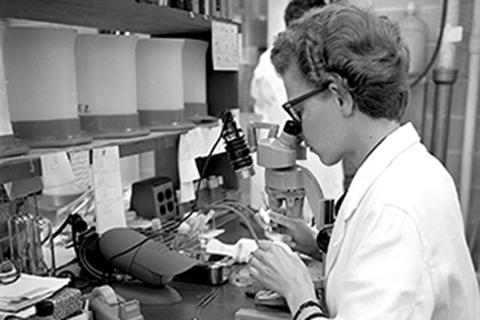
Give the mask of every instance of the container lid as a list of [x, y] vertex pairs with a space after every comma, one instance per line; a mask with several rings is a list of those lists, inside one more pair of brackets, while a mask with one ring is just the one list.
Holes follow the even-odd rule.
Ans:
[[53, 315], [54, 309], [54, 303], [50, 300], [44, 300], [35, 304], [36, 314], [37, 316], [42, 317], [49, 316]]

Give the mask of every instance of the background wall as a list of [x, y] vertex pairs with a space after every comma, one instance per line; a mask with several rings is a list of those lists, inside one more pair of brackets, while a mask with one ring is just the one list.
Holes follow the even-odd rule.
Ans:
[[[240, 13], [239, 19], [242, 21], [243, 35], [242, 65], [240, 75], [241, 109], [245, 112], [251, 112], [253, 103], [249, 93], [251, 77], [259, 55], [273, 41], [274, 35], [283, 29], [283, 11], [288, 0], [235, 0]], [[447, 154], [445, 165], [454, 177], [458, 190], [460, 185], [465, 118], [465, 110], [468, 74], [469, 70], [468, 61], [470, 34], [471, 36], [473, 6], [474, 0], [460, 0], [458, 8], [458, 24], [463, 28], [462, 40], [454, 45], [455, 52], [453, 65], [458, 71], [458, 77], [454, 84], [449, 127]], [[349, 0], [351, 4], [370, 9], [376, 12], [387, 16], [397, 22], [405, 16], [407, 5], [411, 2], [415, 3], [417, 16], [426, 23], [428, 29], [427, 38], [427, 60], [431, 59], [440, 30], [442, 0]], [[412, 121], [422, 137], [423, 142], [431, 149], [433, 111], [434, 107], [435, 84], [432, 79], [432, 69], [419, 84], [412, 88], [412, 100], [404, 121]], [[477, 129], [475, 136], [474, 162], [472, 173], [471, 194], [468, 205], [463, 209], [466, 220], [466, 226], [467, 236], [471, 244], [474, 259], [480, 263], [480, 238], [477, 231], [480, 219], [480, 142]], [[349, 174], [348, 163], [345, 171]], [[476, 116], [477, 128], [480, 124]], [[450, 4], [456, 0], [450, 0]]]
[[284, 18], [283, 20], [284, 11], [289, 1], [290, 0], [267, 0], [267, 15], [268, 19], [267, 24], [267, 36], [266, 43], [267, 41], [267, 46], [271, 46], [277, 33], [281, 32], [285, 27]]
[[257, 63], [259, 55], [267, 48], [267, 20], [272, 20], [267, 18], [267, 0], [234, 0], [234, 19], [242, 24], [241, 48], [240, 57], [239, 84], [239, 105], [241, 110], [245, 113], [250, 113], [253, 109], [253, 100], [250, 95], [250, 84], [254, 69]]
[[[449, 130], [446, 166], [453, 176], [458, 190], [461, 182], [462, 156], [472, 156], [462, 154], [464, 131], [466, 96], [469, 67], [468, 62], [468, 49], [472, 25], [473, 0], [459, 0], [458, 23], [463, 29], [462, 40], [455, 44], [455, 51], [454, 68], [458, 70], [458, 76], [453, 88], [451, 116], [449, 123]], [[412, 89], [412, 101], [405, 119], [412, 121], [420, 133], [425, 144], [431, 149], [433, 111], [436, 106], [434, 101], [435, 85], [432, 79], [432, 71], [423, 82]], [[478, 129], [475, 134], [475, 147], [470, 200], [467, 207], [463, 208], [466, 221], [467, 238], [469, 239], [474, 259], [480, 267], [480, 238], [477, 231], [480, 220], [480, 142]], [[439, 36], [442, 0], [416, 0], [418, 11], [418, 17], [424, 21], [428, 27], [427, 55], [428, 59], [432, 56], [437, 38]], [[360, 6], [368, 7], [397, 21], [403, 17], [407, 5], [412, 0], [351, 0], [350, 3]], [[477, 129], [479, 124], [477, 115]], [[477, 69], [472, 72], [479, 72]]]

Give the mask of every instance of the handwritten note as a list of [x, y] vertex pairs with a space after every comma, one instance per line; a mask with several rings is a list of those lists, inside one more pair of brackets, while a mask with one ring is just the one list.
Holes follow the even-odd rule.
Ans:
[[69, 157], [75, 180], [74, 183], [75, 187], [79, 190], [87, 190], [91, 185], [91, 171], [89, 157], [89, 150], [81, 150], [79, 151], [75, 151], [69, 152]]
[[239, 70], [239, 65], [238, 26], [232, 23], [222, 22], [214, 20], [212, 23], [212, 57], [214, 70], [236, 71]]
[[52, 153], [46, 154], [41, 156], [42, 180], [44, 188], [50, 188], [64, 186], [73, 182], [74, 180], [74, 175], [67, 156], [66, 152], [58, 152], [56, 153]]
[[112, 147], [99, 148], [93, 150], [93, 166], [92, 164], [93, 176], [94, 193], [96, 208], [96, 231], [100, 234], [110, 229], [117, 227], [126, 227], [126, 221], [123, 203], [123, 197], [119, 153], [118, 146], [110, 146]]

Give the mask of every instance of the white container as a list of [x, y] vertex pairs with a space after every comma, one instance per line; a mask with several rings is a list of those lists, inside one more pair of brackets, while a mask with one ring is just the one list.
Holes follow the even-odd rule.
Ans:
[[15, 140], [13, 134], [8, 106], [5, 75], [3, 52], [3, 43], [6, 27], [6, 23], [0, 19], [0, 158], [23, 154], [27, 152], [28, 148], [20, 142]]
[[0, 20], [0, 136], [13, 135], [10, 119], [10, 114], [8, 108], [8, 102], [7, 97], [5, 75], [5, 71], [3, 61], [3, 42], [5, 34], [6, 28], [6, 23], [2, 20]]
[[197, 123], [211, 122], [218, 120], [214, 117], [208, 116], [207, 93], [206, 55], [206, 53], [208, 46], [208, 42], [192, 39], [186, 39], [183, 50], [183, 59], [184, 97], [185, 113], [187, 120]]
[[[6, 91], [5, 82], [4, 78], [0, 78], [0, 136], [14, 135], [13, 134], [13, 133], [11, 125], [7, 99], [6, 95]], [[3, 66], [4, 65], [0, 66], [0, 73], [4, 72]]]
[[183, 50], [185, 43], [185, 39], [150, 38], [138, 40], [136, 55], [137, 67], [137, 78], [138, 110], [141, 124], [147, 126], [152, 130], [156, 131], [187, 130], [194, 127], [193, 123], [185, 121], [184, 94]]
[[74, 46], [76, 31], [68, 27], [10, 26], [6, 32], [4, 42], [4, 56], [8, 101], [13, 130], [16, 137], [23, 139], [32, 147], [57, 147], [91, 142], [91, 138], [81, 132], [80, 123], [77, 113], [77, 98], [74, 56]]
[[3, 41], [6, 27], [5, 23], [0, 20], [0, 136], [13, 135], [10, 119], [10, 114], [8, 108], [8, 102], [7, 97], [5, 75], [5, 71], [3, 61]]
[[82, 121], [82, 127], [96, 138], [130, 137], [148, 134], [148, 129], [140, 128], [137, 110], [136, 66], [135, 55], [135, 48], [138, 40], [136, 36], [115, 35], [109, 34], [79, 34], [76, 39], [75, 48], [75, 56], [77, 75], [77, 84], [79, 107], [78, 111]]
[[206, 51], [208, 47], [208, 42], [186, 38], [183, 50], [183, 61], [184, 83], [184, 97], [185, 103], [207, 103], [206, 80]]

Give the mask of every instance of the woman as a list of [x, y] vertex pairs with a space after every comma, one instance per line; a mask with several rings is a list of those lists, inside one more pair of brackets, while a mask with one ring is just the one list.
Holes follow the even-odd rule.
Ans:
[[[251, 275], [265, 286], [284, 296], [295, 319], [436, 319], [480, 319], [479, 294], [474, 270], [464, 237], [462, 216], [454, 182], [446, 169], [422, 144], [412, 124], [400, 124], [409, 100], [408, 72], [409, 66], [408, 50], [402, 41], [397, 27], [387, 19], [351, 6], [330, 5], [318, 10], [312, 10], [279, 35], [275, 42], [271, 58], [286, 87], [290, 102], [283, 105], [295, 121], [301, 121], [305, 141], [326, 165], [332, 165], [347, 157], [356, 166], [356, 172], [339, 209], [328, 247], [326, 262], [325, 308], [320, 307], [308, 271], [298, 256], [273, 243], [263, 242], [249, 261]], [[312, 251], [315, 238], [301, 222], [277, 215], [271, 217], [290, 231], [299, 248]]]

